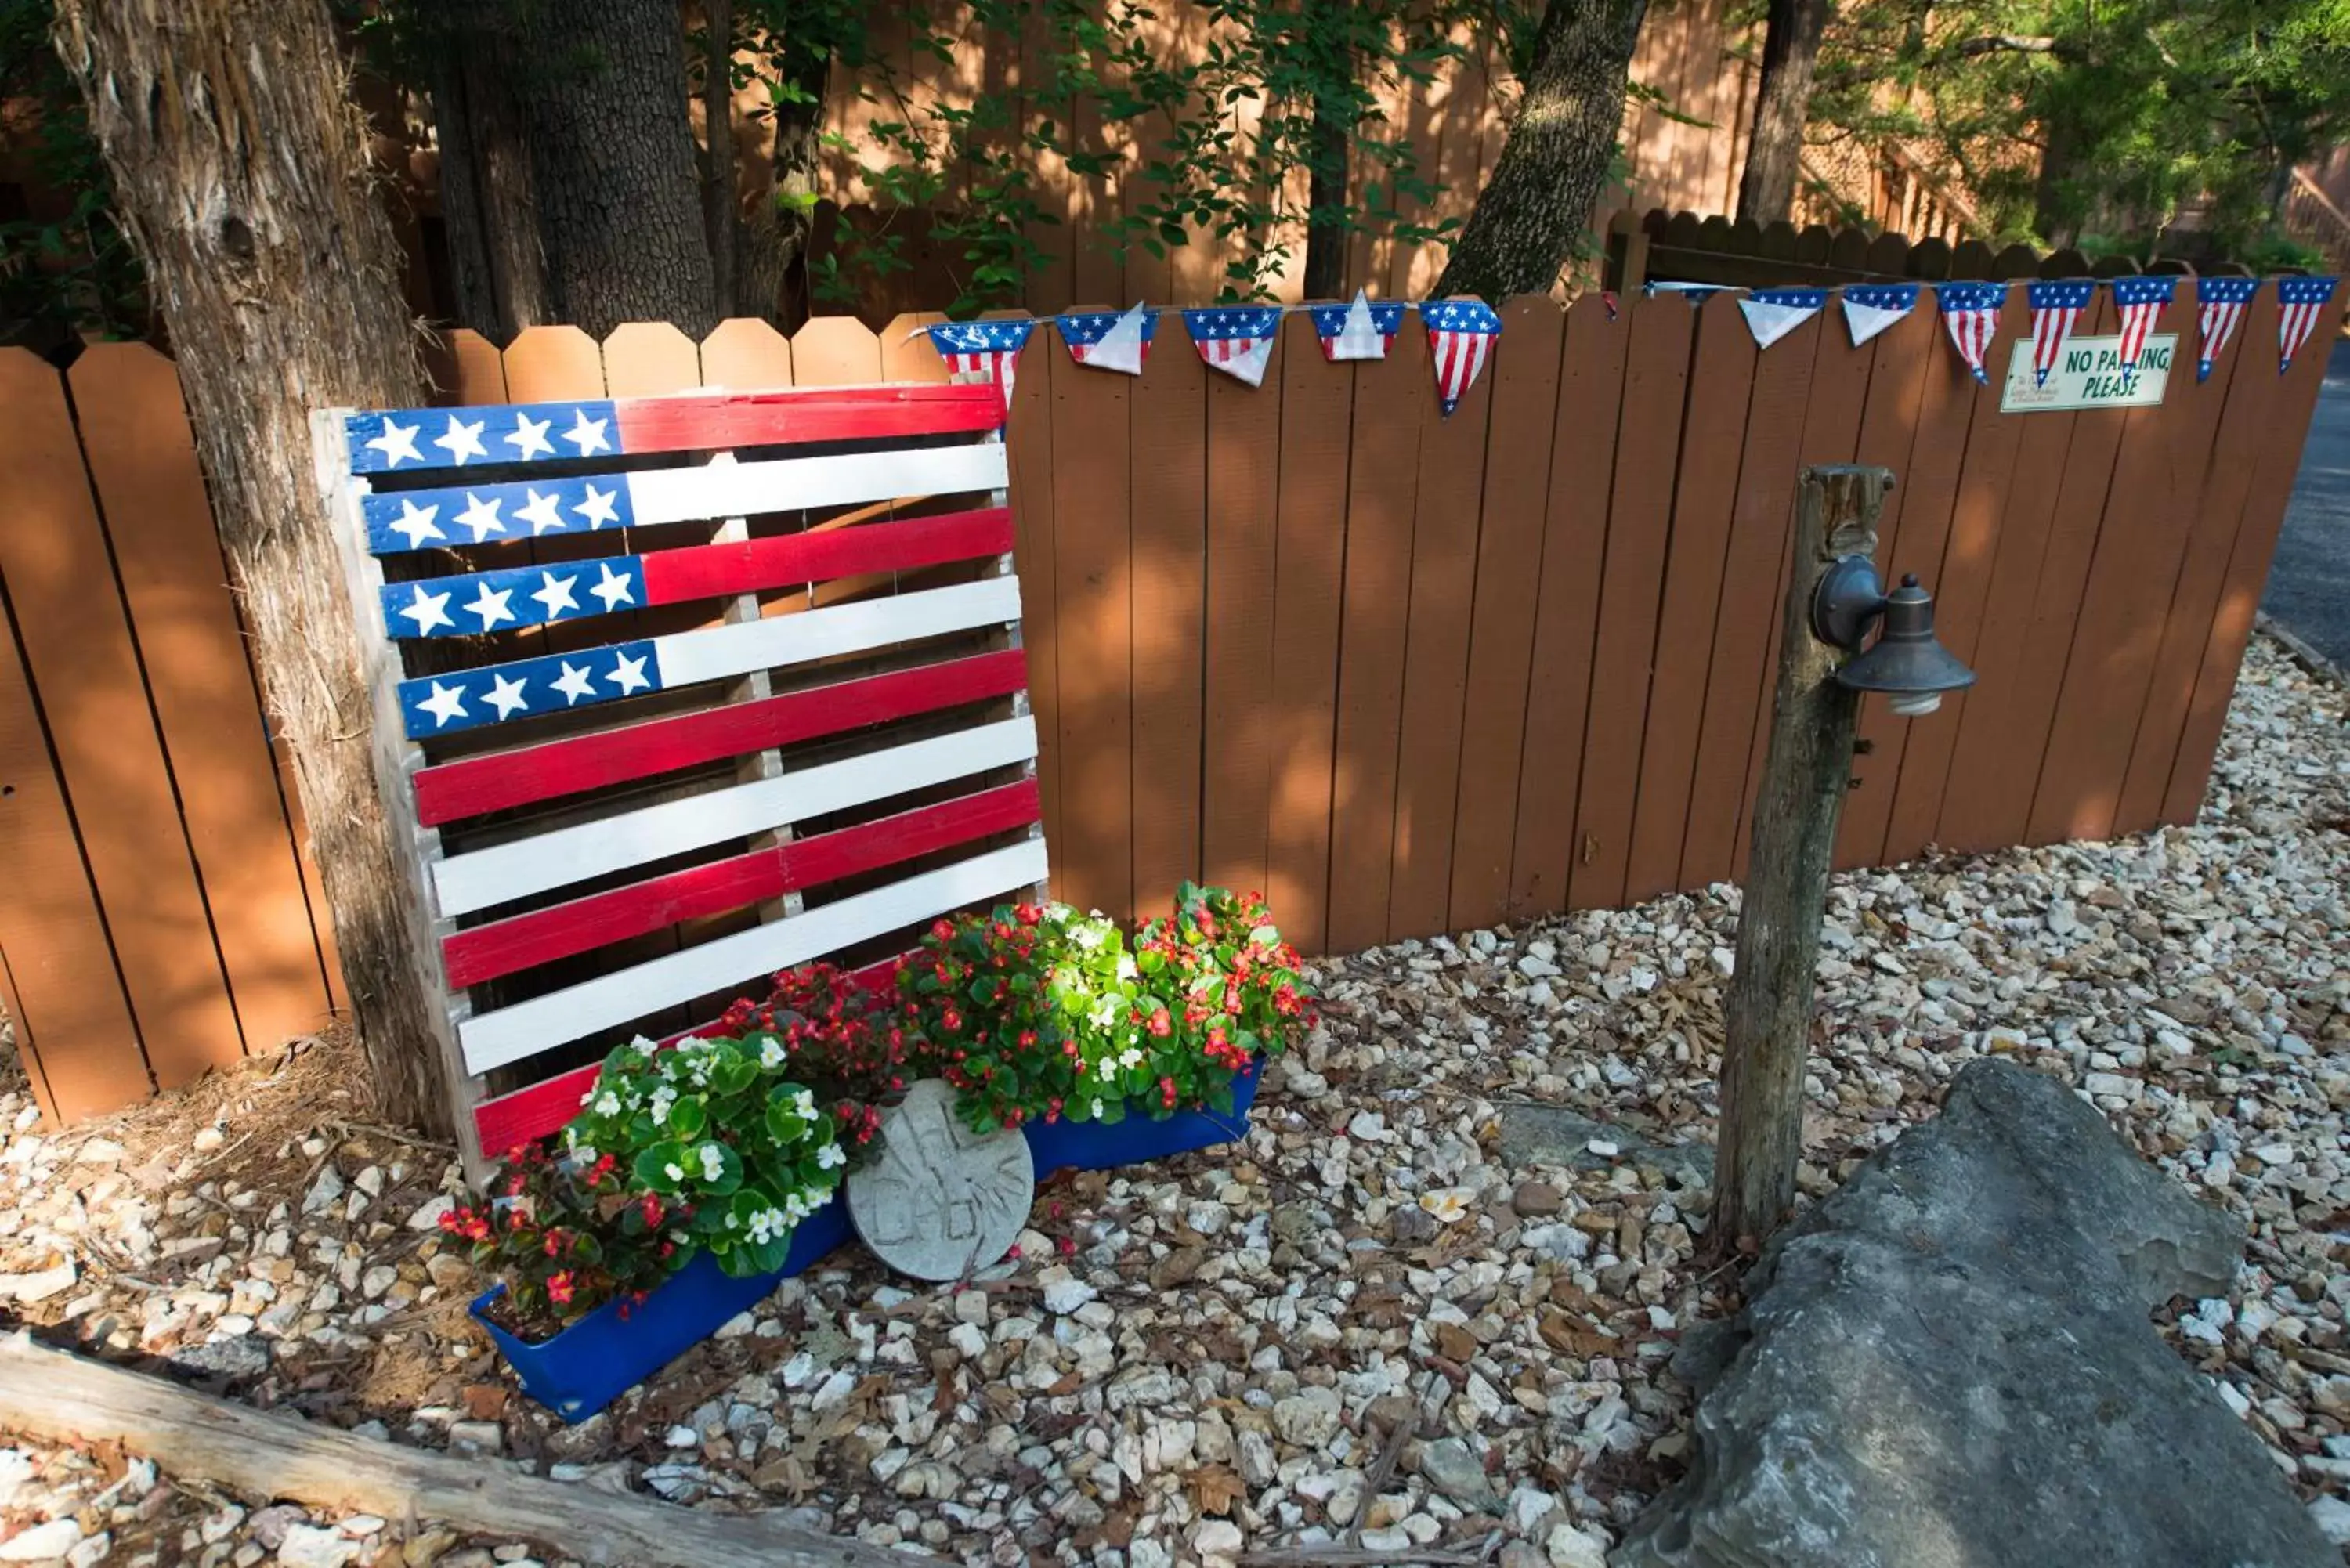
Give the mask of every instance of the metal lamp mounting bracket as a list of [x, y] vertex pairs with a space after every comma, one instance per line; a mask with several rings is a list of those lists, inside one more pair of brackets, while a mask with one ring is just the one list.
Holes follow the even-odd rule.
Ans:
[[1873, 561], [1866, 555], [1848, 555], [1839, 557], [1818, 577], [1810, 615], [1812, 629], [1820, 641], [1857, 653], [1868, 632], [1885, 608], [1887, 598]]

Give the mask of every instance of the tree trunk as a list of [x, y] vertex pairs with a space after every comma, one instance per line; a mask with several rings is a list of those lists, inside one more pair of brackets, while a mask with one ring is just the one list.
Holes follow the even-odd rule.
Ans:
[[1725, 1023], [1713, 1231], [1716, 1246], [1727, 1250], [1743, 1238], [1766, 1239], [1794, 1204], [1802, 1142], [1804, 1070], [1814, 1017], [1817, 952], [1836, 826], [1850, 779], [1859, 694], [1835, 680], [1845, 652], [1813, 635], [1810, 610], [1816, 583], [1830, 564], [1843, 555], [1874, 555], [1878, 515], [1894, 477], [1887, 468], [1834, 465], [1806, 469], [1802, 474], [1765, 768], [1758, 791]]
[[706, 152], [703, 196], [705, 237], [711, 259], [716, 315], [735, 315], [740, 308], [735, 291], [739, 218], [733, 131], [733, 0], [704, 0], [706, 32], [702, 96]]
[[1315, 100], [1310, 159], [1306, 248], [1303, 286], [1305, 299], [1336, 299], [1343, 293], [1350, 232], [1346, 217], [1348, 141], [1352, 128], [1343, 102], [1319, 94]]
[[817, 162], [829, 64], [826, 58], [799, 54], [790, 68], [787, 83], [794, 90], [773, 107], [775, 147], [755, 206], [742, 229], [736, 308], [773, 320], [780, 315], [785, 280], [805, 256], [813, 224], [816, 195]]
[[1798, 182], [1809, 99], [1821, 40], [1829, 10], [1829, 0], [1769, 0], [1755, 119], [1738, 197], [1736, 217], [1764, 224], [1789, 219]]
[[418, 337], [401, 297], [394, 236], [371, 195], [363, 120], [346, 95], [346, 69], [325, 0], [57, 0], [55, 42], [81, 90], [118, 193], [118, 210], [141, 253], [170, 328], [214, 510], [276, 721], [286, 735], [348, 986], [385, 1116], [449, 1133], [450, 1102], [431, 1054], [430, 1001], [407, 961], [408, 890], [398, 881], [370, 757], [371, 694], [365, 683], [338, 545], [316, 483], [308, 411], [319, 406], [406, 407], [426, 400]]
[[530, 99], [532, 162], [549, 281], [558, 317], [600, 338], [624, 321], [665, 319], [697, 339], [715, 324], [712, 269], [700, 212], [697, 159], [688, 114], [682, 25], [675, 0], [540, 0], [532, 7], [530, 35], [536, 57]]
[[1513, 294], [1547, 292], [1584, 240], [1617, 147], [1629, 64], [1648, 0], [1550, 0], [1535, 40], [1532, 66], [1501, 157], [1488, 178], [1434, 293], [1437, 297], [1474, 294], [1497, 304]]
[[464, 0], [440, 0], [432, 40], [433, 114], [439, 151], [441, 207], [459, 323], [504, 346], [521, 329], [554, 321], [540, 237], [520, 87], [523, 57], [512, 32], [507, 5]]

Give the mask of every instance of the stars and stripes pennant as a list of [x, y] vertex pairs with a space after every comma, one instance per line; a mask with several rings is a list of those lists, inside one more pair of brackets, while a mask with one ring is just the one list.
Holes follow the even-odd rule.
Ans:
[[2197, 283], [2198, 382], [2207, 380], [2216, 365], [2217, 359], [2233, 336], [2251, 298], [2259, 287], [2259, 279], [2247, 276], [2200, 277]]
[[1405, 306], [1399, 303], [1376, 303], [1368, 301], [1366, 290], [1358, 289], [1354, 300], [1346, 306], [1327, 305], [1308, 306], [1308, 312], [1326, 361], [1384, 360], [1400, 327]]
[[1824, 307], [1827, 293], [1822, 288], [1789, 287], [1753, 290], [1737, 301], [1759, 348], [1766, 350]]
[[1017, 361], [1035, 326], [1034, 318], [1004, 318], [934, 324], [926, 328], [934, 347], [952, 374], [981, 377], [999, 389], [1008, 414], [1014, 386]]
[[2329, 276], [2290, 276], [2278, 279], [2281, 373], [2289, 369], [2293, 359], [2313, 334], [2334, 295], [2338, 279]]
[[2003, 284], [1981, 282], [1938, 284], [1936, 290], [1941, 314], [1952, 345], [1979, 383], [1988, 384], [1991, 379], [1983, 362], [1997, 328], [1998, 317], [2007, 293]]
[[2147, 339], [2158, 322], [2162, 312], [2175, 297], [2176, 278], [2169, 275], [2118, 277], [2110, 285], [2120, 320], [2119, 356], [2125, 379], [2133, 376]]
[[1185, 323], [1204, 363], [1253, 388], [1262, 385], [1280, 327], [1283, 312], [1279, 306], [1225, 306], [1183, 310]]
[[1123, 313], [1064, 313], [1056, 317], [1057, 327], [1074, 362], [1091, 368], [1139, 377], [1155, 334], [1159, 314], [1140, 302]]
[[1840, 291], [1852, 345], [1857, 348], [1913, 312], [1921, 286], [1914, 283], [1850, 285]]
[[1465, 298], [1422, 304], [1418, 307], [1427, 327], [1441, 413], [1448, 417], [1478, 378], [1503, 327], [1500, 316], [1481, 299]]
[[2054, 369], [2081, 314], [2094, 296], [2095, 282], [2087, 279], [2031, 281], [2027, 286], [2033, 334], [2033, 363], [2035, 385], [2043, 385]]

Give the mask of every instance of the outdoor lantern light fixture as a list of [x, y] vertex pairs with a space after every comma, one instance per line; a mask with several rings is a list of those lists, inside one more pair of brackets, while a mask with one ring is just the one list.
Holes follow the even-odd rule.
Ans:
[[[1914, 575], [1904, 576], [1900, 586], [1888, 596], [1869, 556], [1856, 555], [1839, 557], [1818, 580], [1812, 607], [1812, 630], [1821, 640], [1856, 654], [1835, 671], [1837, 683], [1855, 691], [1885, 693], [1893, 712], [1903, 717], [1921, 716], [1938, 710], [1944, 691], [1962, 690], [1975, 683], [1976, 674], [1939, 643], [1933, 631], [1934, 601]], [[1874, 645], [1861, 650], [1871, 625], [1881, 621], [1881, 632]]]

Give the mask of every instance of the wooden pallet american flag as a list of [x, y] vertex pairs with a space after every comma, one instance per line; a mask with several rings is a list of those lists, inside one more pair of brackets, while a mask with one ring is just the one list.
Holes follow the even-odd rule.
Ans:
[[436, 1023], [468, 1163], [557, 1127], [575, 1113], [608, 1041], [700, 1021], [775, 970], [823, 957], [874, 958], [877, 975], [930, 919], [1045, 884], [1046, 861], [1038, 805], [999, 391], [976, 385], [901, 385], [321, 414], [315, 421], [322, 483], [338, 515], [373, 695], [377, 772], [408, 884], [413, 961], [445, 1005]]

